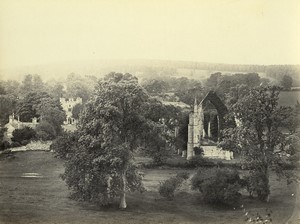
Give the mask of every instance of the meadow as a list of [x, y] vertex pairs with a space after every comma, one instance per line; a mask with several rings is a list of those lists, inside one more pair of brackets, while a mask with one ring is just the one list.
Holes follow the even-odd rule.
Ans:
[[297, 100], [300, 104], [300, 91], [282, 91], [279, 96], [279, 100], [278, 101], [279, 105], [284, 106], [295, 106], [297, 104]]
[[[118, 202], [109, 207], [103, 208], [93, 204], [75, 201], [69, 198], [70, 192], [60, 176], [64, 170], [63, 163], [61, 160], [54, 158], [52, 152], [36, 151], [14, 153], [13, 157], [6, 159], [0, 161], [0, 223], [10, 224], [47, 223], [109, 223], [113, 224], [118, 223], [178, 223], [207, 223], [211, 224], [222, 223], [245, 223], [245, 215], [241, 205], [255, 217], [256, 213], [264, 215], [266, 207], [273, 211], [272, 217], [274, 223], [282, 224], [287, 222], [294, 223], [290, 218], [294, 216], [293, 220], [298, 219], [296, 212], [299, 208], [298, 200], [296, 200], [296, 185], [294, 184], [287, 186], [285, 181], [278, 181], [276, 176], [272, 175], [271, 180], [272, 191], [271, 198], [269, 203], [263, 203], [254, 199], [250, 199], [244, 194], [241, 204], [234, 207], [211, 206], [204, 203], [201, 198], [201, 194], [196, 191], [191, 191], [188, 183], [183, 186], [176, 194], [175, 199], [171, 201], [161, 198], [157, 191], [158, 190], [159, 182], [175, 174], [179, 168], [154, 168], [141, 170], [144, 174], [144, 184], [147, 190], [145, 193], [129, 193], [127, 199], [128, 207], [125, 211], [118, 210]], [[196, 171], [191, 168], [188, 172], [192, 174]]]

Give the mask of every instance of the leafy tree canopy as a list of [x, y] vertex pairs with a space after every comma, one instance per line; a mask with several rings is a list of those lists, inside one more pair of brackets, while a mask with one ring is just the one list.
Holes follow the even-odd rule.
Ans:
[[284, 90], [291, 90], [291, 88], [293, 84], [293, 78], [288, 75], [284, 75], [282, 78], [281, 82], [281, 86], [282, 86]]
[[133, 151], [139, 146], [147, 143], [148, 136], [156, 123], [146, 117], [144, 107], [150, 98], [147, 93], [138, 83], [137, 78], [129, 74], [111, 73], [98, 82], [94, 93], [90, 100], [86, 103], [79, 120], [78, 131], [78, 144], [74, 145], [71, 151], [66, 157], [66, 169], [64, 177], [68, 185], [73, 191], [76, 198], [107, 204], [115, 197], [120, 196], [120, 208], [127, 208], [125, 197], [127, 191], [139, 190], [143, 190], [141, 179], [133, 162]]
[[294, 152], [289, 151], [290, 142], [288, 140], [287, 133], [282, 132], [286, 124], [286, 120], [292, 115], [292, 108], [288, 107], [282, 107], [278, 106], [278, 96], [281, 88], [273, 86], [274, 87], [260, 87], [251, 89], [249, 93], [243, 97], [238, 99], [232, 108], [233, 115], [238, 121], [238, 125], [224, 130], [224, 138], [220, 145], [225, 149], [238, 151], [241, 155], [243, 167], [248, 168], [251, 176], [261, 177], [260, 183], [263, 185], [264, 190], [257, 189], [258, 197], [266, 201], [270, 193], [269, 188], [269, 174], [271, 170], [275, 170], [279, 174], [284, 174], [282, 167], [285, 161], [286, 155]]
[[61, 125], [62, 125], [66, 115], [61, 106], [59, 100], [55, 99], [45, 92], [31, 92], [26, 95], [23, 99], [19, 101], [17, 114], [20, 116], [20, 120], [23, 121], [30, 122], [32, 118], [36, 117], [40, 120], [46, 121], [52, 125], [55, 130], [57, 134], [61, 132]]

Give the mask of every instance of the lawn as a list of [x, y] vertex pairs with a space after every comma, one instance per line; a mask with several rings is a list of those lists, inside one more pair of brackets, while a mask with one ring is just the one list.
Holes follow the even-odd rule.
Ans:
[[[174, 201], [169, 201], [160, 198], [157, 192], [159, 181], [163, 180], [176, 173], [177, 169], [144, 169], [144, 184], [148, 191], [142, 194], [138, 193], [129, 194], [127, 202], [128, 204], [126, 211], [119, 211], [117, 201], [114, 206], [107, 208], [101, 208], [94, 205], [69, 199], [69, 192], [65, 184], [59, 176], [64, 170], [62, 161], [54, 158], [52, 153], [40, 151], [34, 151], [30, 152], [19, 152], [14, 154], [15, 158], [0, 161], [0, 223], [20, 223], [24, 224], [31, 223], [130, 223], [144, 223], [142, 224], [152, 223], [244, 223], [244, 216], [243, 211], [239, 207], [226, 209], [221, 207], [204, 204], [199, 193], [190, 190], [187, 184], [177, 193]], [[263, 214], [266, 207], [272, 208], [274, 223], [284, 224], [293, 213], [295, 204], [295, 185], [286, 186], [284, 181], [278, 182], [273, 175], [271, 179], [272, 189], [272, 195], [269, 203], [263, 203], [256, 200], [250, 200], [245, 196], [242, 202], [247, 210], [255, 214], [258, 212]], [[195, 170], [188, 170], [192, 173]]]
[[292, 107], [296, 105], [298, 100], [299, 103], [300, 101], [300, 91], [284, 91], [280, 92], [280, 93], [278, 102], [280, 106], [290, 106]]

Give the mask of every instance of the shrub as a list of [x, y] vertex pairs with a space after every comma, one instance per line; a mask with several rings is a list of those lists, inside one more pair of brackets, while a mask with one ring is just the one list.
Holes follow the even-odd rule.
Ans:
[[153, 141], [149, 146], [145, 148], [145, 154], [150, 157], [152, 158], [152, 162], [156, 165], [160, 165], [165, 164], [167, 160], [170, 156], [171, 155], [171, 151], [166, 143], [166, 141], [160, 138], [155, 138], [157, 139], [153, 139]]
[[168, 179], [163, 182], [160, 183], [159, 192], [160, 195], [170, 200], [172, 200], [173, 199], [175, 195], [175, 191], [181, 186], [184, 181], [188, 179], [189, 175], [188, 173], [184, 172], [180, 173], [179, 173], [175, 176]]
[[208, 159], [203, 157], [203, 156], [199, 155], [201, 156], [197, 155], [199, 156], [195, 156], [190, 159], [187, 163], [188, 163], [188, 166], [193, 168], [206, 166], [210, 167], [214, 166], [214, 163]]
[[41, 121], [37, 126], [36, 131], [38, 140], [39, 139], [45, 141], [49, 140], [53, 140], [56, 136], [56, 132], [54, 128], [49, 122], [45, 121]]
[[22, 142], [22, 141], [26, 140], [30, 140], [36, 138], [36, 133], [34, 129], [33, 131], [33, 129], [29, 127], [24, 127], [26, 128], [19, 129], [15, 129], [12, 134], [13, 135], [12, 140], [13, 142], [17, 142], [21, 144]]
[[221, 168], [210, 168], [208, 169], [199, 169], [198, 171], [192, 179], [192, 189], [198, 189], [202, 194], [204, 201], [208, 203], [215, 204], [219, 203], [223, 204], [232, 205], [238, 203], [239, 199], [240, 199], [241, 195], [239, 191], [241, 187], [240, 182], [240, 178], [237, 171], [238, 170], [226, 168], [219, 169]]
[[30, 140], [23, 140], [20, 142], [22, 143], [20, 144], [24, 146], [30, 143]]
[[194, 147], [194, 149], [195, 155], [199, 155], [203, 156], [204, 152], [204, 151], [202, 147]]
[[10, 148], [20, 147], [22, 145], [18, 142], [12, 142], [10, 146], [12, 147]]

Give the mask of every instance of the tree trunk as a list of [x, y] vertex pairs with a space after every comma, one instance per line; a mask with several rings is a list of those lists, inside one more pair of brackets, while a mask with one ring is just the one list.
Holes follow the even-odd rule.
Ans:
[[120, 203], [119, 208], [122, 209], [126, 209], [127, 205], [126, 200], [126, 172], [125, 170], [122, 174], [122, 191], [120, 195]]

